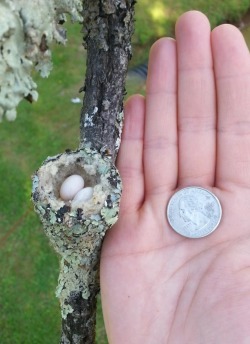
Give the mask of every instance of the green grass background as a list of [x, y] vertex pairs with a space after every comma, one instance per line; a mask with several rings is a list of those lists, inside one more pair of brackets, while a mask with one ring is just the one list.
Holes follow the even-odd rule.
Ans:
[[[69, 37], [68, 48], [56, 46], [53, 52], [54, 69], [48, 80], [36, 78], [40, 95], [38, 102], [32, 105], [22, 102], [18, 109], [18, 116], [14, 124], [4, 121], [0, 125], [0, 344], [55, 344], [59, 342], [60, 332], [60, 313], [58, 301], [55, 297], [55, 291], [58, 273], [58, 259], [50, 247], [37, 218], [33, 212], [30, 200], [31, 176], [45, 158], [61, 152], [68, 148], [74, 149], [78, 146], [79, 128], [78, 130], [80, 104], [72, 104], [71, 98], [79, 96], [78, 89], [82, 86], [85, 72], [85, 52], [81, 44], [80, 25], [68, 25]], [[241, 19], [250, 7], [250, 0], [167, 0], [139, 0], [136, 6], [136, 26], [133, 40], [134, 50], [134, 58], [131, 65], [147, 61], [149, 47], [154, 40], [164, 35], [173, 35], [176, 18], [183, 12], [190, 9], [198, 9], [207, 14], [213, 26], [225, 22], [240, 23]], [[98, 305], [97, 330], [97, 344], [107, 344], [101, 311], [100, 301]], [[134, 92], [143, 92], [143, 84], [134, 80], [128, 84], [128, 95]]]

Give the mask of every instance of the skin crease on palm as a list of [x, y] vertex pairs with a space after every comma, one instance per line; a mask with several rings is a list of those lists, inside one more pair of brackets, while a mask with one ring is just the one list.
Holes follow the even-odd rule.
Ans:
[[[110, 344], [250, 344], [250, 58], [248, 49], [239, 30], [229, 24], [222, 25], [211, 31], [208, 19], [200, 12], [190, 11], [180, 17], [176, 25], [176, 40], [165, 38], [158, 40], [153, 46], [150, 53], [146, 97], [135, 95], [128, 100], [125, 107], [125, 125], [117, 165], [120, 171], [124, 187], [118, 223], [106, 234], [102, 251], [101, 264], [101, 289], [104, 318]], [[167, 223], [165, 212], [168, 200], [177, 189], [194, 185], [204, 187], [212, 191], [220, 200], [223, 211], [221, 224], [212, 235], [199, 239], [190, 239], [182, 237], [173, 231]]]

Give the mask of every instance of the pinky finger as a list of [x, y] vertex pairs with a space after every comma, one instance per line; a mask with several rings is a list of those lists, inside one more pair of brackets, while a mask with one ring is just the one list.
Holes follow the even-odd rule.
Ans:
[[145, 105], [145, 101], [144, 96], [136, 95], [129, 98], [125, 105], [125, 120], [120, 149], [118, 154], [117, 163], [117, 167], [121, 175], [123, 186], [123, 190], [121, 202], [120, 212], [126, 212], [135, 211], [139, 209], [144, 199], [144, 188], [143, 165], [143, 149], [144, 127]]

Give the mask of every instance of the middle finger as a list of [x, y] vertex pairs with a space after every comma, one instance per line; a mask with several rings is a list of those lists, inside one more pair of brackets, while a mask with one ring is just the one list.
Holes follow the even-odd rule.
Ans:
[[198, 185], [203, 186], [213, 186], [215, 169], [216, 135], [216, 108], [215, 87], [212, 58], [210, 39], [210, 27], [208, 19], [201, 12], [191, 11], [181, 16], [176, 26], [177, 49], [178, 63], [178, 133], [179, 155], [179, 167], [178, 186]]

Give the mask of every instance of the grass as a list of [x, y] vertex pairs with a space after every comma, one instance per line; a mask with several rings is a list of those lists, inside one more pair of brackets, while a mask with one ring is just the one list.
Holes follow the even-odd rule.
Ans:
[[164, 36], [174, 36], [174, 28], [176, 20], [183, 12], [190, 10], [197, 10], [201, 11], [208, 16], [212, 28], [219, 24], [230, 22], [231, 23], [239, 23], [240, 19], [248, 10], [250, 6], [250, 0], [167, 0], [138, 0], [136, 7], [137, 12], [135, 34], [133, 39], [134, 47], [136, 51], [136, 55], [133, 60], [132, 64], [137, 64], [146, 59], [145, 52], [148, 54], [149, 48], [156, 38]]
[[[55, 47], [54, 54], [54, 69], [48, 81], [37, 78], [40, 96], [39, 101], [31, 106], [24, 102], [19, 107], [17, 120], [13, 123], [3, 122], [0, 126], [0, 193], [1, 197], [0, 208], [0, 344], [55, 344], [59, 342], [60, 328], [59, 305], [54, 293], [57, 282], [58, 270], [58, 260], [42, 231], [40, 223], [32, 210], [30, 199], [31, 176], [34, 171], [48, 155], [54, 155], [63, 151], [67, 148], [75, 149], [78, 145], [78, 128], [80, 105], [71, 103], [71, 98], [79, 96], [78, 89], [82, 86], [85, 69], [84, 62], [85, 53], [81, 45], [80, 25], [71, 25], [69, 35], [69, 48]], [[169, 35], [173, 33], [174, 22], [179, 14], [188, 9], [202, 9], [209, 17], [213, 26], [218, 23], [230, 21], [237, 22], [250, 6], [250, 1], [242, 0], [226, 0], [218, 2], [217, 0], [191, 1], [186, 0], [180, 1], [167, 0], [161, 1], [139, 0], [137, 6], [137, 13], [136, 30], [134, 38], [134, 60], [132, 64], [136, 64], [147, 60], [147, 52], [152, 41], [164, 34]], [[98, 302], [97, 339], [97, 344], [107, 344], [100, 306]], [[143, 84], [135, 83], [129, 83], [128, 94], [142, 90]]]

